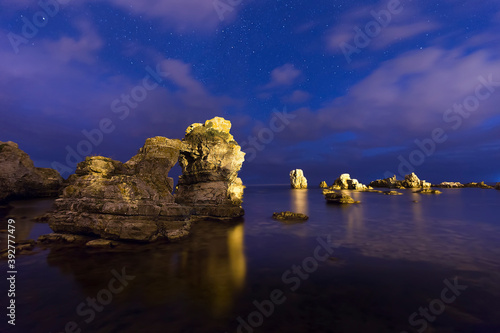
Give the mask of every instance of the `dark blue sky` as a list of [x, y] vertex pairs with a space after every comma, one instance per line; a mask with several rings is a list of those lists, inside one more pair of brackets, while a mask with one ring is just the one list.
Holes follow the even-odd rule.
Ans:
[[290, 169], [302, 168], [312, 186], [324, 179], [329, 183], [346, 171], [364, 183], [393, 174], [400, 175], [414, 170], [420, 177], [433, 182], [454, 180], [500, 182], [500, 3], [496, 1], [428, 1], [392, 0], [388, 1], [160, 0], [41, 0], [2, 0], [0, 15], [0, 141], [16, 141], [31, 155], [37, 166], [57, 167], [66, 178], [76, 162], [89, 154], [105, 155], [124, 161], [134, 155], [148, 137], [159, 135], [171, 138], [182, 138], [185, 129], [192, 123], [219, 116], [233, 121], [232, 133], [248, 154], [241, 175], [246, 184], [287, 183]]

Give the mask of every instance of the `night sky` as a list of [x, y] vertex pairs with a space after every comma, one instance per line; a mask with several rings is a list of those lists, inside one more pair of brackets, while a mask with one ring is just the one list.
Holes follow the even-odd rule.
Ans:
[[[85, 155], [102, 155], [125, 161], [134, 155], [148, 137], [159, 136], [182, 138], [188, 125], [218, 116], [231, 120], [233, 136], [248, 154], [240, 176], [246, 184], [285, 184], [290, 170], [301, 167], [312, 186], [324, 179], [330, 184], [343, 172], [364, 183], [393, 174], [401, 175], [413, 171], [427, 181], [473, 181], [500, 182], [500, 4], [498, 0], [467, 1], [447, 0], [435, 1], [385, 0], [381, 1], [183, 0], [48, 0], [2, 0], [0, 15], [0, 141], [16, 141], [40, 167], [56, 167], [66, 178]], [[171, 175], [180, 173], [178, 165]]]

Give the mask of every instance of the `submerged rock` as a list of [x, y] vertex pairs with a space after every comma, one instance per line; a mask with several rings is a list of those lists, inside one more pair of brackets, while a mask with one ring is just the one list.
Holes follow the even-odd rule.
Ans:
[[299, 213], [289, 212], [291, 211], [285, 211], [287, 212], [273, 213], [273, 214], [272, 218], [277, 220], [284, 221], [303, 220], [308, 220], [309, 218], [307, 215]]
[[406, 175], [404, 180], [397, 180], [396, 175], [392, 177], [384, 179], [377, 180], [370, 183], [369, 186], [374, 187], [397, 188], [395, 189], [416, 188], [430, 188], [432, 184], [424, 180], [420, 180], [418, 176], [414, 173], [410, 173], [412, 174]]
[[357, 179], [351, 179], [350, 175], [346, 173], [347, 174], [343, 174], [338, 178], [336, 179], [334, 183], [330, 188], [333, 190], [359, 190], [363, 191], [368, 189], [366, 185], [361, 184]]
[[307, 179], [304, 177], [303, 170], [299, 169], [295, 169], [290, 172], [290, 179], [291, 187], [294, 189], [307, 189]]
[[462, 188], [466, 187], [462, 184], [458, 182], [443, 182], [439, 184], [432, 185], [432, 187], [447, 188]]
[[321, 188], [328, 188], [328, 183], [327, 185], [326, 181], [322, 181], [319, 186]]
[[343, 193], [339, 193], [331, 191], [324, 191], [324, 194], [325, 198], [328, 202], [340, 204], [349, 204], [360, 203], [360, 201], [356, 201], [351, 197], [348, 195]]
[[12, 199], [19, 199], [57, 196], [63, 183], [63, 179], [59, 173], [55, 170], [47, 168], [39, 168], [35, 167], [28, 154], [21, 150], [15, 142], [0, 142], [0, 202], [6, 201]]
[[175, 202], [192, 207], [194, 215], [219, 219], [240, 217], [245, 213], [241, 206], [244, 188], [242, 180], [238, 177], [238, 173], [242, 166], [245, 154], [230, 133], [231, 122], [222, 118], [216, 117], [202, 124], [196, 123], [188, 127], [180, 149], [179, 161], [182, 171], [175, 196]]
[[168, 176], [168, 172], [175, 163], [179, 155], [180, 141], [159, 137], [146, 139], [145, 144], [134, 157], [125, 163], [99, 156], [87, 157], [85, 161], [79, 163], [75, 174], [68, 179], [69, 185], [63, 190], [63, 194], [55, 203], [56, 209], [48, 225], [57, 233], [64, 233], [97, 236], [104, 239], [150, 242], [160, 239], [173, 240], [188, 234], [190, 226], [189, 218], [190, 208], [176, 204], [172, 195], [173, 179]]
[[403, 195], [403, 193], [395, 191], [384, 191], [383, 194], [388, 195]]
[[414, 193], [425, 194], [441, 194], [442, 192], [438, 190], [425, 189], [421, 189], [417, 191], [412, 192]]

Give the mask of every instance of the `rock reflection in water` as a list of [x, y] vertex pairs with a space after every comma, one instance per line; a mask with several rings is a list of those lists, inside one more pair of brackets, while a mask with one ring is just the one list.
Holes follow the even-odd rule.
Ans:
[[[108, 252], [70, 248], [52, 249], [47, 258], [49, 265], [58, 267], [64, 274], [71, 274], [83, 291], [86, 297], [94, 297], [100, 289], [105, 288], [112, 276], [110, 272], [113, 268], [119, 272], [125, 266], [127, 273], [136, 277], [121, 294], [116, 296], [116, 304], [113, 312], [98, 317], [103, 323], [113, 321], [117, 322], [130, 321], [129, 325], [134, 326], [134, 316], [141, 316], [141, 322], [153, 329], [157, 326], [161, 327], [161, 323], [181, 321], [182, 314], [196, 312], [198, 316], [216, 319], [228, 316], [234, 306], [235, 299], [244, 286], [247, 266], [244, 250], [244, 227], [242, 223], [203, 222], [196, 222], [189, 238], [178, 243], [166, 244], [146, 244]], [[138, 304], [132, 315], [124, 315], [122, 311], [130, 312], [130, 304]], [[150, 321], [143, 319], [150, 316], [155, 311], [155, 318]], [[158, 320], [158, 313], [162, 313], [162, 309], [166, 314]]]
[[296, 213], [301, 213], [307, 215], [309, 214], [308, 203], [308, 190], [306, 189], [296, 189], [292, 191], [291, 192], [291, 210]]

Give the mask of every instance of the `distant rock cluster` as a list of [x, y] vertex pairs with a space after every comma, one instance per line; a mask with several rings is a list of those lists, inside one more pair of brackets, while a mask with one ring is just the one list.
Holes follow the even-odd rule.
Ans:
[[15, 142], [0, 142], [0, 203], [14, 199], [20, 199], [57, 196], [63, 184], [63, 179], [59, 173], [55, 170], [47, 168], [39, 168], [35, 167], [28, 154], [21, 150]]
[[338, 178], [337, 178], [333, 184], [330, 188], [330, 189], [335, 190], [357, 190], [362, 191], [367, 189], [369, 188], [365, 185], [361, 184], [357, 179], [351, 179], [350, 175], [346, 173], [342, 175]]
[[370, 183], [369, 186], [373, 187], [394, 188], [398, 189], [413, 188], [427, 188], [431, 187], [431, 183], [427, 182], [424, 180], [420, 180], [418, 176], [414, 173], [405, 176], [404, 180], [397, 180], [396, 176], [390, 177], [391, 178], [381, 179], [377, 180]]

